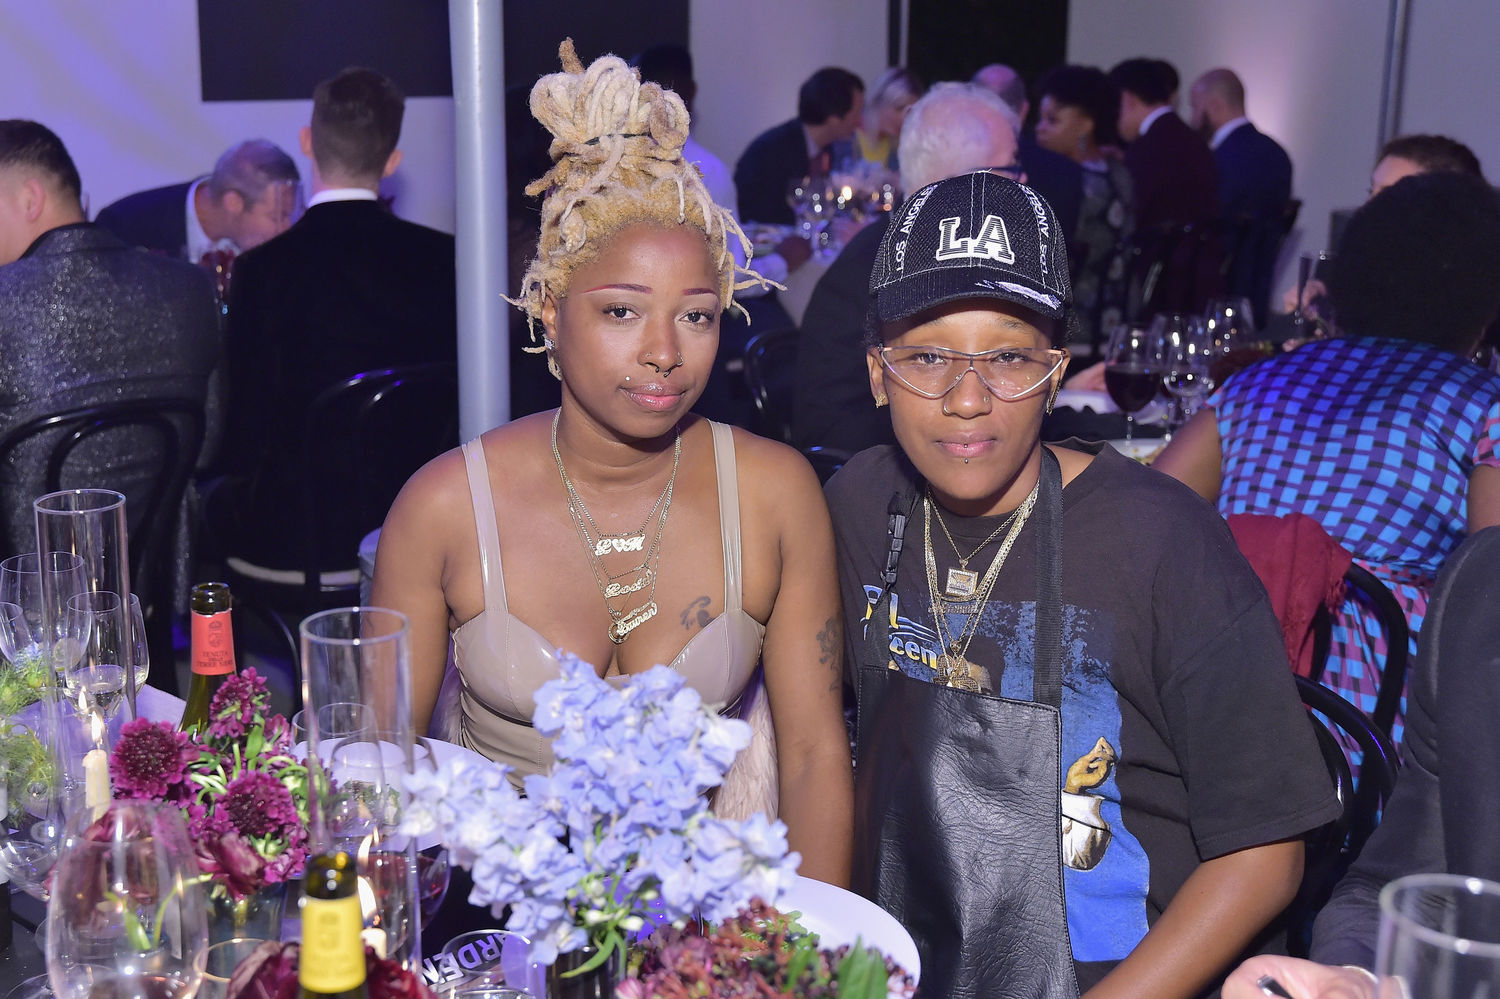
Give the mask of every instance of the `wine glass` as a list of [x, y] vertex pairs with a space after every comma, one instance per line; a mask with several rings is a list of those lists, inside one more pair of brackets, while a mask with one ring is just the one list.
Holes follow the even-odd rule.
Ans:
[[1500, 883], [1477, 878], [1446, 874], [1416, 874], [1394, 880], [1380, 891], [1380, 921], [1375, 970], [1380, 979], [1396, 979], [1380, 991], [1382, 995], [1475, 997], [1500, 995]]
[[1211, 300], [1204, 317], [1205, 327], [1212, 342], [1212, 355], [1211, 374], [1216, 385], [1221, 385], [1232, 374], [1266, 355], [1266, 345], [1257, 342], [1255, 323], [1248, 298], [1231, 297]]
[[63, 674], [63, 689], [71, 705], [81, 714], [98, 714], [107, 725], [115, 716], [124, 698], [126, 685], [125, 668], [120, 664], [131, 661], [135, 634], [127, 604], [116, 592], [99, 591], [76, 594], [68, 600], [67, 615], [70, 641], [76, 642], [82, 647], [77, 663]]
[[1163, 383], [1175, 402], [1174, 410], [1169, 429], [1175, 429], [1192, 416], [1201, 400], [1213, 389], [1214, 382], [1211, 376], [1211, 366], [1214, 356], [1212, 341], [1202, 320], [1197, 316], [1182, 314], [1157, 315], [1153, 323], [1153, 333], [1160, 338], [1163, 358]]
[[54, 888], [48, 905], [47, 966], [56, 999], [184, 999], [195, 994], [203, 977], [208, 935], [202, 877], [180, 807], [143, 801], [116, 801], [96, 821], [90, 812], [82, 812], [72, 820], [54, 872]]
[[1126, 416], [1126, 445], [1133, 439], [1134, 414], [1145, 408], [1155, 397], [1161, 382], [1161, 339], [1149, 327], [1134, 323], [1119, 323], [1112, 331], [1105, 353], [1105, 384], [1110, 397]]
[[797, 234], [808, 241], [810, 245], [817, 247], [820, 232], [831, 214], [829, 203], [831, 199], [826, 184], [827, 178], [808, 178], [788, 182], [788, 202], [797, 221]]
[[0, 562], [0, 601], [19, 606], [26, 620], [32, 654], [50, 657], [55, 679], [59, 679], [77, 660], [82, 651], [75, 641], [69, 641], [71, 632], [66, 603], [71, 597], [88, 589], [83, 558], [67, 551], [50, 551], [40, 558], [35, 552], [17, 555]]
[[5, 795], [0, 812], [0, 861], [10, 882], [36, 899], [46, 901], [49, 891], [49, 876], [63, 843], [68, 797], [63, 762], [58, 745], [63, 733], [55, 688], [44, 685], [40, 698], [8, 718], [0, 718], [0, 783]]
[[526, 937], [513, 931], [498, 929], [480, 929], [454, 936], [431, 961], [445, 981], [435, 988], [441, 999], [518, 999], [546, 996], [544, 969], [530, 959], [531, 943]]
[[135, 680], [135, 687], [138, 691], [148, 681], [150, 664], [149, 648], [145, 626], [143, 610], [138, 596], [133, 592], [129, 597], [129, 609], [131, 641], [134, 651], [132, 658]]

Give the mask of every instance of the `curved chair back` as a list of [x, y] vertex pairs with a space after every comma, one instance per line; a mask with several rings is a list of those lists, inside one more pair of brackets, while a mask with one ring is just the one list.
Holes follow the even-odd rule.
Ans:
[[[1398, 776], [1397, 750], [1388, 736], [1373, 724], [1372, 720], [1333, 689], [1301, 676], [1293, 677], [1310, 718], [1342, 808], [1338, 818], [1307, 836], [1307, 853], [1302, 882], [1297, 896], [1288, 911], [1288, 942], [1293, 954], [1305, 957], [1310, 940], [1312, 921], [1378, 824], [1381, 809], [1390, 798]], [[1339, 729], [1354, 739], [1363, 753], [1358, 779], [1352, 779], [1350, 764], [1332, 730]]]
[[356, 566], [359, 539], [382, 524], [393, 500], [409, 477], [426, 462], [458, 444], [457, 375], [454, 364], [427, 364], [368, 371], [343, 380], [322, 391], [309, 408], [303, 435], [302, 545], [304, 594], [312, 607], [324, 602], [331, 591], [345, 596], [345, 587], [326, 587], [321, 579], [324, 572]]
[[792, 440], [792, 403], [795, 369], [799, 346], [800, 332], [793, 326], [755, 335], [747, 342], [744, 353], [744, 374], [756, 409], [757, 429], [765, 436], [788, 443]]
[[[21, 465], [41, 455], [24, 456], [29, 444], [46, 449], [40, 477], [13, 485], [20, 497], [32, 497], [68, 488], [110, 488], [125, 494], [132, 592], [137, 593], [148, 621], [148, 638], [152, 661], [170, 665], [173, 660], [171, 626], [171, 568], [174, 540], [187, 486], [202, 448], [205, 422], [203, 402], [177, 396], [129, 400], [75, 408], [32, 419], [0, 439], [0, 465], [17, 474]], [[35, 535], [24, 535], [23, 525], [0, 525], [5, 554], [33, 550]], [[168, 668], [152, 674], [152, 681], [170, 692], [176, 689], [175, 670]]]
[[[1371, 716], [1376, 726], [1387, 736], [1391, 735], [1406, 681], [1410, 632], [1405, 613], [1388, 587], [1370, 572], [1357, 564], [1351, 564], [1344, 577], [1347, 585], [1358, 591], [1363, 601], [1374, 609], [1385, 634], [1387, 651], [1384, 663], [1367, 664], [1370, 668], [1378, 671], [1379, 681], [1375, 706]], [[1321, 611], [1314, 620], [1314, 648], [1311, 678], [1319, 681], [1326, 666], [1331, 642], [1331, 619], [1327, 611]]]

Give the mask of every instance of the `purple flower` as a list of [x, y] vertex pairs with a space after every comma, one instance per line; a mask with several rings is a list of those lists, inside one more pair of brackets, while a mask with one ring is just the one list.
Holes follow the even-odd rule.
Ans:
[[283, 838], [301, 827], [295, 803], [288, 789], [272, 775], [258, 771], [246, 771], [230, 782], [218, 805], [218, 812], [227, 816], [234, 829], [244, 836], [255, 838], [274, 836]]
[[266, 863], [263, 856], [243, 837], [233, 831], [194, 837], [195, 850], [200, 868], [204, 873], [212, 876], [227, 889], [232, 898], [239, 899], [257, 891], [267, 883], [265, 875]]
[[258, 718], [263, 719], [269, 705], [269, 693], [265, 682], [252, 667], [239, 674], [229, 677], [214, 695], [209, 708], [209, 734], [215, 738], [239, 738], [245, 736]]
[[198, 758], [199, 751], [187, 734], [179, 732], [169, 723], [138, 719], [124, 725], [120, 739], [110, 757], [109, 768], [116, 797], [150, 799], [162, 801], [183, 801], [191, 790], [187, 781], [188, 767]]

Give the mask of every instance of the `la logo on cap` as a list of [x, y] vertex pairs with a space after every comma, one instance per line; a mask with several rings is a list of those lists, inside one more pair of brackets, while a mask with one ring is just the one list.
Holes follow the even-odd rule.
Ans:
[[995, 215], [986, 215], [978, 235], [973, 237], [957, 237], [957, 230], [962, 218], [956, 217], [943, 218], [939, 223], [939, 244], [935, 254], [937, 260], [964, 258], [991, 259], [1006, 264], [1013, 264], [1016, 259], [1003, 220]]

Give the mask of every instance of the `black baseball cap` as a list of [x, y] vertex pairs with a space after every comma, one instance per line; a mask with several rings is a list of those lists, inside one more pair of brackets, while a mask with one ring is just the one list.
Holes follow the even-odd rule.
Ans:
[[1064, 233], [1049, 203], [1029, 187], [996, 173], [980, 171], [942, 180], [919, 189], [901, 206], [885, 232], [870, 279], [877, 320], [884, 322], [896, 321], [949, 302], [970, 298], [996, 298], [1017, 304], [1060, 323], [1059, 340], [1068, 324], [1071, 311], [1071, 289]]

